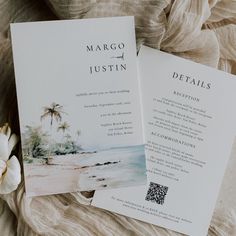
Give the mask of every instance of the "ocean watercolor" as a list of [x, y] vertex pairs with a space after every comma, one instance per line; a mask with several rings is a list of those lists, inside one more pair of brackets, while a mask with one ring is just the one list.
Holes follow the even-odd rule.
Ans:
[[146, 185], [146, 166], [144, 145], [139, 145], [137, 146], [110, 148], [105, 150], [81, 151], [80, 153], [63, 155], [58, 155], [36, 160], [31, 163], [25, 163], [24, 166], [25, 173], [27, 194], [28, 196], [47, 195], [57, 192], [58, 193], [95, 190], [100, 189], [134, 186], [135, 185]]

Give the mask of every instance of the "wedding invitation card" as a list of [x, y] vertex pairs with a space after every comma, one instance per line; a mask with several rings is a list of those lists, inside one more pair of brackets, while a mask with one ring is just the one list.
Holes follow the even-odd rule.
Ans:
[[153, 49], [143, 46], [139, 54], [139, 65], [143, 105], [145, 138], [146, 142], [147, 170], [148, 184], [143, 186], [100, 191], [96, 191], [93, 200], [92, 205], [116, 212], [127, 216], [192, 236], [206, 236], [213, 212], [235, 134], [236, 110], [232, 107], [233, 101], [236, 101], [236, 80], [235, 76]]
[[23, 153], [26, 192], [27, 196], [45, 195], [59, 193], [139, 185], [146, 183], [146, 172], [143, 133], [138, 79], [137, 74], [135, 31], [133, 17], [115, 17], [109, 18], [25, 23], [11, 24], [11, 31], [16, 82]]

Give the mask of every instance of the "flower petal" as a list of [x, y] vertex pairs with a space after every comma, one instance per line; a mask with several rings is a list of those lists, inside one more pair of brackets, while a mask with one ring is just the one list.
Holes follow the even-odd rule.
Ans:
[[5, 123], [1, 128], [1, 130], [0, 128], [1, 133], [5, 134], [6, 129], [7, 125], [7, 123]]
[[3, 179], [3, 177], [7, 168], [7, 166], [6, 161], [4, 161], [0, 159], [0, 185]]
[[11, 130], [11, 129], [8, 123], [5, 123], [3, 127], [1, 129], [1, 133], [5, 134], [7, 137], [8, 140], [10, 138]]
[[16, 134], [12, 134], [8, 142], [8, 157], [9, 157], [12, 151], [16, 145], [18, 141], [19, 140], [17, 135]]
[[0, 159], [6, 161], [7, 161], [9, 156], [8, 153], [8, 139], [6, 135], [2, 133], [0, 133]]
[[18, 159], [14, 156], [13, 155], [9, 161], [7, 161], [7, 170], [4, 176], [3, 177], [2, 183], [0, 185], [0, 194], [7, 194], [15, 190], [18, 186], [21, 180], [21, 168]]
[[11, 129], [9, 125], [8, 124], [6, 134], [9, 140], [11, 133]]

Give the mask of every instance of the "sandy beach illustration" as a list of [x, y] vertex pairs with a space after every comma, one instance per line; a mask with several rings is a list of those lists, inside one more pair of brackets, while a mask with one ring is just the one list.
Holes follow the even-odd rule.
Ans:
[[[93, 148], [85, 149], [80, 143], [81, 130], [77, 127], [72, 129], [69, 123], [62, 118], [67, 116], [64, 107], [57, 103], [52, 103], [51, 105], [43, 108], [43, 112], [40, 118], [40, 123], [36, 126], [31, 126], [27, 125], [22, 135], [22, 144], [24, 164], [24, 173], [26, 181], [26, 187], [27, 195], [31, 196], [58, 193], [95, 190], [97, 189], [123, 187], [128, 186], [146, 184], [145, 154], [143, 145], [120, 147], [111, 147], [104, 149]], [[48, 123], [49, 128], [42, 124], [44, 121]]]
[[99, 189], [106, 188], [113, 188], [138, 184], [146, 183], [145, 175], [146, 177], [145, 169], [143, 147], [141, 146], [137, 146], [133, 147], [128, 147], [106, 150], [90, 153], [82, 153], [59, 156], [54, 156], [49, 159], [43, 159], [37, 160], [31, 163], [25, 163], [25, 178], [27, 179], [26, 184], [27, 192], [29, 196], [57, 193]]

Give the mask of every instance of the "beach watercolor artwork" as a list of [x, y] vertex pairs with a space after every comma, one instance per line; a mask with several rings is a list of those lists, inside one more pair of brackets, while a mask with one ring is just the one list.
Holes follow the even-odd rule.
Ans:
[[[42, 107], [42, 114], [40, 117], [40, 124], [37, 126], [25, 126], [25, 130], [22, 135], [22, 145], [27, 195], [32, 196], [47, 195], [55, 193], [59, 193], [81, 191], [87, 191], [99, 189], [123, 187], [137, 185], [141, 185], [146, 183], [146, 177], [145, 158], [144, 145], [108, 148], [106, 149], [84, 149], [80, 142], [80, 137], [81, 133], [80, 129], [72, 131], [69, 123], [61, 118], [68, 115], [64, 110], [63, 106], [57, 103], [53, 103], [49, 106]], [[45, 128], [45, 122], [50, 126]]]
[[72, 154], [60, 156], [55, 156], [51, 157], [49, 163], [43, 159], [37, 159], [30, 163], [24, 163], [27, 193], [28, 196], [50, 195], [49, 194], [80, 191], [86, 191], [99, 189], [123, 187], [137, 185], [143, 185], [146, 183], [145, 162], [145, 158], [142, 146], [138, 146], [134, 147], [129, 147], [106, 150], [102, 150], [97, 152]]

